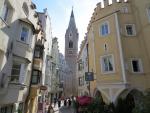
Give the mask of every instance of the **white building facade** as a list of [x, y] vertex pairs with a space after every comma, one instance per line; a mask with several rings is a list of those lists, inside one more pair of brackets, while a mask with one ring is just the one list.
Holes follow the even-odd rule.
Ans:
[[35, 31], [37, 27], [37, 18], [33, 15], [35, 15], [35, 5], [30, 1], [32, 0], [25, 1], [27, 0], [1, 0], [0, 3], [0, 34], [0, 85], [1, 83], [0, 90], [0, 112], [13, 113], [23, 112], [24, 110], [23, 105], [24, 107], [25, 100], [27, 96], [30, 82], [31, 74], [32, 61], [34, 49], [35, 41]]
[[78, 56], [78, 61], [77, 76], [77, 82], [78, 92], [78, 96], [79, 96], [89, 95], [89, 82], [85, 80], [85, 72], [88, 72], [88, 62], [87, 47], [87, 38], [85, 38], [82, 42], [80, 48], [80, 50]]

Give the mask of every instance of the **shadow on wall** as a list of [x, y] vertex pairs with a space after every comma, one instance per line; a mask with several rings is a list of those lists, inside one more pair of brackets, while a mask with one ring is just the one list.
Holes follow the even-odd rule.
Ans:
[[[0, 89], [6, 88], [8, 85], [9, 80], [11, 75], [12, 62], [13, 50], [13, 41], [16, 37], [16, 34], [18, 34], [17, 32], [19, 31], [17, 27], [19, 24], [19, 20], [17, 20], [12, 23], [8, 25], [6, 25], [6, 24], [2, 22], [2, 24], [1, 25], [5, 27], [1, 27], [1, 29], [0, 34], [3, 41], [4, 46], [6, 46], [6, 52], [3, 52], [3, 56], [2, 56], [4, 64], [2, 68], [1, 67], [0, 76]], [[0, 22], [2, 21], [1, 19]]]

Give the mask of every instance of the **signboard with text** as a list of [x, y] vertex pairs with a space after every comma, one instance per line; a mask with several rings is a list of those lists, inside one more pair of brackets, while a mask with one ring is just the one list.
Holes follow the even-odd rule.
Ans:
[[94, 76], [93, 72], [85, 72], [85, 80], [88, 81], [94, 81]]

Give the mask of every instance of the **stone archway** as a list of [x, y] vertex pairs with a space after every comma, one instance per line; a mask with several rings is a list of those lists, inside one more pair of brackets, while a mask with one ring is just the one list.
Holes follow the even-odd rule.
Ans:
[[98, 99], [100, 102], [104, 104], [105, 103], [102, 96], [101, 92], [98, 90], [97, 89], [94, 95], [94, 98]]
[[118, 97], [117, 99], [116, 106], [117, 113], [132, 113], [133, 108], [134, 110], [135, 104], [138, 104], [139, 103], [141, 98], [143, 94], [142, 92], [136, 89], [125, 89]]
[[100, 96], [98, 97], [102, 98], [103, 102], [104, 102], [108, 104], [110, 103], [110, 101], [109, 97], [103, 90], [96, 88], [95, 89], [93, 93], [93, 97]]

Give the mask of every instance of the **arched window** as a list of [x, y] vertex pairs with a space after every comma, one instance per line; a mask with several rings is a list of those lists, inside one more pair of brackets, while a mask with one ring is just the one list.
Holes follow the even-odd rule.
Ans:
[[73, 48], [73, 42], [71, 40], [69, 43], [69, 48]]
[[29, 14], [29, 10], [27, 5], [28, 4], [24, 2], [22, 7], [24, 12], [26, 15], [27, 17]]

